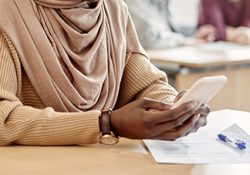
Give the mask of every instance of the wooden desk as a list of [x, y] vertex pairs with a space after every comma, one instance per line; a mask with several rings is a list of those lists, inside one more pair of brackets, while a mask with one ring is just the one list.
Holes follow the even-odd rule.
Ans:
[[243, 47], [226, 49], [220, 51], [219, 49], [215, 50], [209, 49], [202, 47], [184, 47], [172, 49], [162, 50], [152, 50], [148, 51], [149, 56], [151, 57], [151, 61], [156, 65], [165, 70], [169, 75], [173, 77], [174, 81], [174, 85], [177, 90], [181, 90], [189, 88], [195, 81], [201, 77], [205, 76], [220, 75], [222, 74], [227, 76], [229, 81], [227, 85], [210, 103], [213, 110], [217, 110], [226, 108], [230, 108], [232, 109], [250, 111], [250, 77], [250, 47]]
[[[0, 162], [1, 166], [0, 171], [0, 175], [58, 175], [56, 174], [65, 175], [84, 175], [82, 174], [91, 175], [216, 175], [223, 172], [224, 175], [249, 175], [250, 169], [250, 164], [242, 164], [226, 165], [222, 164], [216, 165], [181, 165], [157, 164], [152, 157], [147, 151], [141, 141], [135, 141], [126, 139], [122, 139], [118, 145], [114, 146], [95, 145], [82, 147], [77, 146], [67, 147], [28, 147], [22, 146], [0, 147]], [[214, 124], [229, 124], [237, 122], [246, 128], [249, 128], [248, 132], [250, 133], [250, 114], [248, 113], [244, 116], [238, 116], [231, 112], [232, 115], [223, 116], [220, 118], [210, 116], [208, 126]]]

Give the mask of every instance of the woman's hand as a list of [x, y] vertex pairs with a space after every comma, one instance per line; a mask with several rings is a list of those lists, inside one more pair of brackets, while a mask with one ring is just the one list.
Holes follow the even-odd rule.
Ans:
[[[201, 117], [197, 115], [199, 107], [197, 102], [191, 102], [184, 104], [179, 107], [171, 110], [171, 106], [159, 101], [145, 98], [142, 98], [123, 107], [119, 109], [112, 112], [111, 117], [111, 125], [115, 132], [120, 136], [129, 138], [134, 139], [152, 139], [173, 140], [186, 135], [194, 130], [197, 130], [198, 125], [197, 123]], [[153, 111], [148, 109], [153, 109]]]
[[[210, 112], [210, 108], [209, 105], [205, 104], [204, 104], [200, 106], [195, 113], [195, 116], [192, 116], [197, 119], [195, 123], [195, 126], [190, 130], [191, 131], [186, 134], [188, 135], [190, 133], [195, 132], [200, 128], [204, 126], [206, 126], [207, 122], [207, 117]], [[176, 103], [177, 101], [188, 91], [184, 90], [180, 92], [177, 96], [175, 100]]]
[[196, 38], [201, 40], [205, 42], [211, 42], [215, 41], [216, 37], [216, 30], [214, 26], [210, 25], [203, 25], [205, 26], [201, 26], [196, 33]]
[[227, 27], [226, 31], [227, 35], [227, 41], [239, 44], [245, 45], [249, 45], [250, 43], [250, 29], [246, 27], [241, 27], [235, 28], [231, 27]]

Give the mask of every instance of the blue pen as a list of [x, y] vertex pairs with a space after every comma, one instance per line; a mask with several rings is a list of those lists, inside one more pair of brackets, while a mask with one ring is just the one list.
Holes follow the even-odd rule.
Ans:
[[246, 144], [245, 142], [241, 140], [237, 140], [233, 138], [227, 136], [223, 134], [218, 134], [218, 138], [222, 141], [232, 146], [236, 147], [241, 150], [247, 149], [246, 148]]

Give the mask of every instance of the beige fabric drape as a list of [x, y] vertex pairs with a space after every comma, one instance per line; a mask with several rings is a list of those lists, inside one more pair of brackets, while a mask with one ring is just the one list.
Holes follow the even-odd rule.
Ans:
[[37, 93], [45, 105], [52, 107], [58, 111], [68, 111], [72, 112], [96, 109], [113, 108], [116, 102], [125, 64], [126, 52], [133, 52], [145, 54], [143, 49], [138, 41], [136, 34], [125, 4], [122, 0], [97, 0], [92, 8], [88, 8], [88, 3], [94, 1], [80, 0], [8, 0], [0, 2], [0, 29], [7, 33], [15, 46], [20, 57], [21, 62], [29, 78]]

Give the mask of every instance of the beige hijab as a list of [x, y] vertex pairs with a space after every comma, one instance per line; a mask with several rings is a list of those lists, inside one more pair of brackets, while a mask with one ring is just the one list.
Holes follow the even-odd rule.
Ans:
[[53, 107], [56, 111], [84, 111], [94, 109], [104, 109], [113, 108], [116, 102], [125, 64], [126, 52], [135, 52], [145, 54], [138, 40], [134, 28], [123, 0], [27, 0], [8, 0], [0, 2], [0, 28], [6, 32], [17, 49], [23, 67], [36, 91], [43, 102], [47, 106]]

